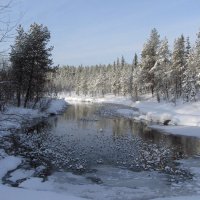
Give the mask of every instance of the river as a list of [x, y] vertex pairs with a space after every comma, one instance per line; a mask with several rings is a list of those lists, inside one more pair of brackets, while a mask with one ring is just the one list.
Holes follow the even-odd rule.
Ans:
[[[199, 176], [195, 176], [188, 165], [188, 160], [198, 168], [200, 149], [200, 140], [194, 137], [178, 136], [163, 133], [149, 128], [147, 124], [118, 116], [113, 114], [112, 108], [124, 108], [118, 105], [92, 104], [83, 103], [79, 104], [70, 105], [62, 115], [54, 116], [34, 126], [7, 137], [6, 142], [10, 144], [6, 151], [12, 150], [12, 154], [23, 156], [26, 160], [21, 166], [22, 169], [37, 169], [43, 167], [38, 173], [34, 173], [34, 176], [42, 178], [46, 181], [51, 183], [56, 191], [68, 191], [81, 197], [92, 199], [149, 199], [166, 196], [177, 195], [187, 195], [197, 193], [199, 186]], [[16, 186], [20, 185], [26, 179], [13, 183], [10, 179], [13, 172], [4, 177], [4, 182]], [[185, 162], [185, 167], [179, 164], [183, 158]]]

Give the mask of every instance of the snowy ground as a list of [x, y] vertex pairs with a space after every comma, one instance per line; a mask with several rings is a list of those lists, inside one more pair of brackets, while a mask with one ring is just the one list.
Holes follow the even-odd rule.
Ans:
[[48, 183], [47, 182], [46, 187], [40, 187], [46, 184], [42, 184], [42, 179], [32, 178], [33, 172], [32, 170], [26, 171], [28, 172], [17, 170], [12, 173], [11, 180], [21, 179], [25, 178], [29, 178], [29, 179], [20, 185], [19, 188], [6, 186], [1, 184], [1, 179], [6, 175], [8, 171], [14, 170], [22, 163], [23, 159], [19, 157], [11, 156], [7, 155], [3, 150], [0, 150], [0, 195], [2, 200], [20, 200], [24, 199], [35, 200], [42, 200], [46, 199], [51, 200], [81, 200], [82, 198], [77, 197], [70, 195], [67, 193], [61, 194], [55, 191], [55, 189], [53, 193], [51, 190], [53, 190], [52, 186]]
[[[10, 187], [2, 184], [2, 179], [8, 172], [12, 172], [12, 170], [15, 170], [12, 174], [11, 181], [14, 181], [19, 179], [30, 178], [34, 174], [33, 170], [23, 170], [25, 171], [16, 170], [18, 166], [23, 162], [23, 158], [14, 156], [9, 156], [4, 150], [0, 149], [0, 198], [3, 200], [18, 200], [25, 199], [34, 200], [36, 199], [41, 200], [45, 199], [54, 200], [78, 200], [83, 199], [67, 194], [68, 193], [62, 194], [58, 193], [54, 191], [54, 192], [49, 191], [40, 188], [34, 189], [34, 181], [31, 188], [30, 184], [28, 189], [23, 189], [23, 185], [18, 188]], [[45, 112], [41, 112], [36, 109], [29, 109], [14, 107], [8, 107], [4, 114], [0, 113], [0, 137], [10, 134], [13, 130], [19, 129], [26, 123], [30, 123], [34, 120], [39, 119], [46, 117], [50, 114], [57, 114], [61, 112], [67, 105], [64, 100], [55, 100], [55, 99], [51, 101], [49, 108]]]
[[[191, 136], [200, 137], [200, 102], [187, 103], [177, 102], [177, 105], [170, 103], [163, 102], [159, 103], [154, 99], [149, 96], [144, 96], [143, 99], [144, 100], [133, 102], [130, 97], [117, 96], [111, 95], [107, 95], [104, 97], [97, 98], [84, 96], [78, 96], [74, 95], [70, 96], [64, 93], [60, 93], [58, 98], [64, 98], [68, 102], [74, 103], [82, 101], [86, 102], [101, 103], [110, 103], [126, 105], [131, 107], [138, 108], [138, 112], [132, 110], [126, 109], [118, 109], [118, 113], [122, 116], [139, 120], [143, 120], [155, 122], [162, 125], [155, 126], [152, 128], [162, 129], [166, 132], [174, 134], [185, 135]], [[169, 124], [170, 126], [163, 126], [162, 123], [166, 120], [171, 120]]]
[[[191, 169], [195, 175], [193, 179], [194, 184], [189, 182], [182, 184], [175, 184], [171, 187], [166, 187], [165, 181], [165, 177], [157, 172], [146, 172], [134, 173], [125, 169], [119, 169], [106, 166], [101, 166], [98, 170], [98, 177], [105, 181], [103, 185], [91, 183], [91, 181], [84, 176], [75, 175], [70, 172], [57, 172], [51, 175], [45, 183], [41, 178], [32, 177], [32, 170], [26, 172], [19, 170], [12, 172], [10, 179], [17, 179], [26, 177], [29, 178], [21, 183], [18, 188], [0, 184], [0, 191], [1, 199], [6, 200], [22, 200], [20, 199], [41, 200], [45, 199], [54, 200], [81, 200], [88, 199], [101, 200], [105, 199], [112, 200], [120, 199], [129, 200], [139, 199], [154, 200], [199, 200], [199, 185], [200, 171], [199, 160], [188, 160], [182, 162], [183, 167], [187, 167], [191, 165], [190, 162], [194, 162]], [[0, 169], [1, 173], [0, 176], [4, 176], [7, 171], [16, 169], [23, 160], [22, 158], [6, 155], [5, 152], [1, 152], [3, 156], [0, 161]], [[161, 195], [168, 194], [174, 190], [178, 191], [190, 187], [191, 187], [191, 191], [196, 190], [197, 195], [187, 196], [189, 195], [166, 198], [155, 198], [161, 190], [163, 194]], [[93, 174], [89, 173], [91, 177]]]
[[49, 107], [44, 111], [42, 112], [38, 109], [31, 109], [20, 107], [8, 106], [5, 112], [4, 113], [0, 113], [0, 136], [2, 135], [9, 134], [10, 132], [10, 130], [20, 129], [24, 124], [28, 124], [34, 121], [35, 120], [37, 121], [42, 119], [44, 117], [48, 117], [48, 115], [53, 114], [59, 114], [67, 105], [66, 101], [65, 101], [62, 99], [53, 99], [50, 103]]

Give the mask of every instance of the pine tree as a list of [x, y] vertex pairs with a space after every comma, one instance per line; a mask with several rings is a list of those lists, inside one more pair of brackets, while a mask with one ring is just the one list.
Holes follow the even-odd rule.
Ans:
[[189, 50], [189, 54], [187, 57], [187, 68], [184, 73], [184, 93], [183, 97], [184, 101], [188, 102], [191, 101], [196, 101], [196, 95], [197, 95], [200, 82], [199, 80], [200, 76], [200, 37], [200, 31], [197, 35], [197, 40], [196, 40], [194, 48], [193, 48]]
[[183, 85], [182, 83], [183, 89], [182, 89], [183, 91], [182, 93], [183, 99], [186, 103], [187, 102], [190, 100], [191, 85], [190, 70], [191, 72], [191, 66], [193, 54], [191, 50], [190, 41], [189, 42], [189, 38], [188, 36], [186, 40], [185, 57], [186, 61], [185, 64], [185, 69], [183, 75]]
[[26, 42], [26, 36], [27, 36], [23, 29], [21, 25], [17, 28], [17, 35], [15, 41], [15, 45], [11, 47], [10, 60], [12, 64], [12, 68], [13, 78], [12, 78], [15, 84], [16, 88], [15, 87], [17, 98], [17, 103], [18, 107], [21, 106], [21, 98], [25, 84], [24, 79], [25, 81], [25, 67], [26, 69], [25, 61], [26, 59], [25, 57], [26, 53], [25, 55], [26, 48], [25, 50]]
[[135, 52], [134, 58], [132, 64], [133, 68], [137, 67], [138, 65], [138, 57], [136, 53]]
[[133, 98], [134, 91], [133, 93], [133, 88], [137, 89], [136, 88], [135, 86], [137, 85], [133, 86], [133, 80], [134, 82], [133, 77], [133, 73], [136, 68], [137, 68], [138, 64], [138, 57], [136, 53], [135, 53], [133, 61], [131, 66], [130, 79], [130, 93]]
[[124, 67], [125, 65], [125, 60], [123, 56], [121, 58], [121, 66]]
[[[18, 101], [18, 105], [20, 105], [21, 88], [20, 87], [21, 83], [23, 83], [23, 92], [24, 92], [23, 96], [25, 96], [24, 103], [24, 107], [28, 106], [27, 105], [28, 101], [35, 100], [35, 104], [44, 93], [45, 85], [47, 81], [48, 74], [51, 70], [52, 60], [50, 59], [51, 55], [52, 47], [47, 47], [48, 43], [50, 39], [50, 33], [47, 28], [41, 25], [35, 23], [30, 26], [29, 30], [26, 34], [20, 26], [18, 29], [18, 34], [16, 38], [15, 44], [12, 46], [12, 50], [10, 55], [10, 59], [12, 64], [13, 71], [20, 72], [18, 73], [13, 73], [14, 79], [17, 83], [18, 87], [17, 89]], [[23, 78], [22, 76], [23, 73]]]
[[188, 36], [186, 39], [186, 46], [185, 50], [186, 49], [185, 53], [186, 61], [188, 59], [190, 52], [191, 49], [190, 40]]
[[142, 66], [141, 77], [144, 82], [145, 82], [145, 86], [148, 90], [149, 87], [153, 96], [154, 93], [155, 83], [154, 77], [154, 75], [151, 71], [155, 64], [157, 59], [157, 51], [159, 47], [160, 43], [160, 37], [156, 29], [154, 28], [151, 32], [149, 40], [147, 42], [144, 46], [141, 57], [141, 68]]
[[168, 45], [168, 41], [166, 38], [160, 42], [162, 43], [158, 49], [157, 56], [157, 60], [154, 66], [150, 71], [154, 73], [155, 83], [155, 89], [157, 97], [157, 99], [159, 102], [162, 95], [166, 99], [170, 98], [169, 97], [169, 80], [168, 73], [170, 69], [170, 54]]
[[176, 40], [175, 40], [173, 53], [172, 54], [172, 61], [171, 74], [173, 85], [171, 92], [172, 92], [174, 101], [176, 101], [177, 98], [181, 97], [183, 88], [182, 88], [184, 72], [185, 72], [186, 68], [185, 46], [185, 42], [184, 37], [182, 34], [181, 37]]

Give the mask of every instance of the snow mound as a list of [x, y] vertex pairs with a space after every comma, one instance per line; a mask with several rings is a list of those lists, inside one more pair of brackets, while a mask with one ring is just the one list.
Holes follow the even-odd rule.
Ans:
[[133, 102], [130, 97], [122, 96], [117, 96], [110, 94], [106, 95], [103, 97], [94, 97], [81, 95], [79, 96], [75, 94], [69, 95], [64, 92], [62, 92], [58, 94], [58, 98], [63, 99], [65, 99], [65, 101], [74, 103], [81, 102], [99, 103], [109, 103], [125, 105], [130, 106]]
[[80, 198], [69, 195], [65, 193], [63, 194], [58, 193], [54, 192], [46, 191], [39, 191], [29, 190], [18, 188], [9, 187], [1, 185], [0, 184], [0, 189], [1, 199], [6, 200], [21, 200], [25, 199], [32, 200], [42, 200], [46, 199], [51, 200], [83, 200], [83, 198]]
[[50, 105], [46, 112], [49, 114], [58, 114], [63, 111], [66, 107], [67, 106], [67, 102], [63, 99], [53, 99], [50, 103]]
[[166, 133], [178, 135], [183, 135], [187, 136], [200, 137], [200, 127], [190, 126], [173, 126], [171, 125], [167, 126], [154, 125], [150, 126], [151, 128], [158, 129]]
[[179, 196], [178, 197], [174, 197], [162, 198], [158, 198], [152, 200], [199, 200], [200, 198], [200, 196]]
[[13, 156], [8, 156], [0, 160], [0, 179], [4, 177], [2, 176], [5, 176], [7, 172], [16, 168], [17, 168], [17, 166], [21, 164], [22, 160], [23, 159]]
[[119, 109], [118, 108], [117, 113], [121, 115], [121, 116], [128, 117], [138, 116], [140, 114], [138, 112], [131, 109]]
[[2, 135], [10, 134], [7, 132], [6, 134], [6, 130], [7, 130], [12, 129], [17, 129], [21, 128], [22, 123], [29, 120], [31, 121], [32, 120], [35, 118], [38, 118], [44, 116], [44, 113], [39, 112], [39, 110], [35, 109], [29, 109], [20, 107], [16, 107], [10, 106], [12, 107], [8, 107], [6, 112], [4, 113], [0, 113], [0, 118], [2, 119], [0, 123], [0, 126], [2, 130], [5, 130], [0, 133]]
[[11, 173], [11, 178], [10, 176], [9, 180], [15, 182], [20, 179], [24, 179], [30, 177], [34, 174], [35, 171], [33, 170], [17, 169], [19, 170], [15, 170], [15, 171]]

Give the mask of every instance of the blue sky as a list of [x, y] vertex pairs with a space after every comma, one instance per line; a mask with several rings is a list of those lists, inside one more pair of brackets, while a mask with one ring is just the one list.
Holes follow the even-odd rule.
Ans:
[[51, 43], [54, 47], [53, 55], [54, 63], [62, 65], [80, 65], [78, 64], [88, 65], [104, 63], [111, 63], [118, 57], [124, 56], [128, 63], [131, 61], [135, 52], [140, 53], [143, 45], [147, 39], [152, 28], [156, 27], [162, 38], [166, 35], [172, 46], [174, 39], [183, 33], [186, 36], [190, 36], [191, 40], [194, 41], [197, 33], [200, 29], [200, 0], [13, 0], [13, 4], [14, 12], [11, 14], [16, 18], [20, 13], [24, 13], [20, 22], [26, 29], [32, 22], [42, 23], [47, 26], [51, 32]]

